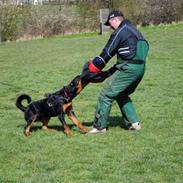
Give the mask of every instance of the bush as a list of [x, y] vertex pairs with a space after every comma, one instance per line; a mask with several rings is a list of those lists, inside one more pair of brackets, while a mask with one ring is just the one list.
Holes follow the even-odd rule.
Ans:
[[123, 11], [125, 16], [134, 22], [132, 23], [144, 25], [164, 23], [170, 23], [174, 21], [179, 21], [183, 20], [183, 4], [182, 0], [153, 0], [102, 0], [81, 0], [73, 5], [58, 5], [30, 6], [32, 5], [14, 6], [11, 5], [7, 6], [0, 6], [0, 27], [1, 35], [0, 40], [5, 41], [9, 40], [11, 41], [19, 39], [23, 37], [28, 38], [40, 36], [43, 37], [48, 37], [54, 35], [62, 34], [62, 35], [80, 32], [96, 31], [99, 30], [99, 9], [102, 8], [118, 9]]
[[23, 37], [27, 38], [32, 37], [42, 36], [43, 37], [47, 37], [60, 34], [64, 35], [70, 33], [82, 32], [91, 31], [96, 31], [99, 24], [97, 20], [97, 10], [90, 10], [84, 11], [87, 9], [81, 10], [78, 6], [77, 8], [73, 7], [64, 7], [60, 8], [60, 6], [32, 6], [29, 5], [25, 6], [3, 6], [2, 11], [2, 16], [1, 20], [3, 29], [1, 33], [2, 37], [2, 41], [6, 41], [8, 40], [13, 41]]
[[16, 40], [16, 35], [19, 30], [20, 26], [19, 28], [19, 23], [18, 19], [20, 16], [20, 10], [16, 8], [13, 6], [6, 6], [1, 9], [1, 22], [3, 29], [1, 31], [1, 37], [2, 41], [11, 40], [9, 41]]
[[127, 17], [131, 19], [134, 23], [139, 24], [145, 25], [154, 24], [166, 23], [170, 23], [174, 21], [181, 21], [183, 17], [182, 16], [183, 12], [181, 7], [183, 7], [183, 3], [182, 0], [160, 0], [162, 1], [156, 0], [112, 0], [113, 4], [110, 6], [114, 9], [121, 9]]
[[12, 41], [16, 40], [22, 36], [23, 34], [24, 36], [25, 31], [27, 28], [28, 22], [30, 21], [31, 17], [31, 10], [29, 6], [16, 6], [8, 5], [6, 6], [2, 6], [1, 9], [1, 14], [0, 18], [1, 26], [1, 37], [2, 41], [6, 41], [8, 40]]
[[142, 15], [141, 18], [144, 24], [155, 24], [166, 23], [170, 23], [174, 21], [178, 21], [178, 5], [176, 1], [177, 0], [160, 0], [162, 1], [156, 0], [152, 1], [148, 0], [144, 1], [140, 0], [137, 0], [142, 4], [143, 4], [144, 9], [143, 13], [143, 17]]

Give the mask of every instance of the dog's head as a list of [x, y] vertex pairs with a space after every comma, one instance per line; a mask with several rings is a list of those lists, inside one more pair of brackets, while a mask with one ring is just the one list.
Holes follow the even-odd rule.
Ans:
[[84, 87], [84, 85], [81, 79], [81, 76], [79, 75], [75, 77], [70, 83], [67, 88], [68, 88], [68, 89], [70, 93], [71, 94], [75, 96], [81, 92], [81, 91]]
[[69, 84], [70, 85], [65, 86], [60, 90], [52, 94], [45, 94], [45, 96], [47, 99], [47, 101], [48, 105], [53, 106], [55, 106], [58, 102], [62, 102], [62, 100], [65, 104], [66, 103], [70, 101], [80, 93], [81, 91], [85, 86], [85, 84], [83, 83], [80, 75], [76, 76]]

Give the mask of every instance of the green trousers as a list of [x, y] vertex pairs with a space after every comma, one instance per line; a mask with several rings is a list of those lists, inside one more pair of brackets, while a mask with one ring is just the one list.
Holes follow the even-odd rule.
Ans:
[[144, 74], [145, 70], [145, 64], [131, 64], [127, 63], [129, 64], [124, 65], [122, 70], [118, 70], [107, 80], [107, 84], [101, 92], [98, 99], [97, 106], [95, 114], [94, 123], [94, 127], [99, 128], [97, 129], [102, 129], [107, 127], [109, 123], [108, 121], [108, 117], [110, 113], [111, 107], [113, 101], [116, 100], [118, 104], [121, 111], [123, 117], [126, 122], [132, 123], [139, 122], [138, 116], [137, 115], [133, 104], [131, 99], [130, 99], [129, 95], [134, 92], [136, 88], [141, 80]]

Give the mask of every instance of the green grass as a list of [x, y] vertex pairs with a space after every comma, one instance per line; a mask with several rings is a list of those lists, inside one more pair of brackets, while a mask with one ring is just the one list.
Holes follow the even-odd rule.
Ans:
[[[15, 101], [17, 96], [22, 93], [29, 93], [34, 101], [43, 97], [43, 93], [54, 91], [68, 84], [73, 77], [79, 74], [84, 63], [89, 59], [100, 53], [110, 34], [102, 36], [96, 35], [76, 37], [70, 37], [62, 38], [58, 37], [46, 39], [30, 41], [6, 43], [0, 44], [0, 182], [5, 183], [11, 182], [24, 183], [60, 182], [65, 183], [132, 183], [137, 182], [142, 183], [146, 182], [159, 183], [181, 183], [183, 179], [183, 132], [182, 128], [183, 116], [183, 86], [182, 82], [183, 78], [183, 24], [166, 25], [142, 28], [141, 30], [149, 41], [150, 45], [150, 52], [148, 57], [145, 77], [132, 97], [141, 121], [143, 129], [139, 132], [131, 132], [120, 128], [120, 123], [121, 119], [119, 110], [115, 102], [109, 119], [110, 123], [109, 129], [106, 134], [98, 135], [94, 136], [81, 134], [75, 126], [72, 126], [73, 132], [73, 137], [68, 138], [61, 130], [54, 132], [47, 132], [40, 130], [41, 123], [34, 124], [32, 135], [28, 138], [24, 136], [23, 131], [24, 124], [23, 113], [15, 107]], [[96, 102], [100, 91], [104, 83], [100, 84], [90, 84], [73, 102], [76, 113], [81, 121], [88, 127], [92, 126], [92, 122], [95, 110]], [[49, 125], [60, 130], [60, 123], [57, 118], [52, 118]], [[115, 62], [114, 58], [109, 65]], [[73, 124], [66, 118], [69, 124]]]

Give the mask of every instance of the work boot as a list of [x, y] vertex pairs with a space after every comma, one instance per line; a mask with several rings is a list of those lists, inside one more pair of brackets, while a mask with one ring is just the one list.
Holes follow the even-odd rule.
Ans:
[[94, 127], [87, 133], [89, 134], [93, 134], [106, 133], [106, 128], [104, 128], [100, 130]]
[[134, 122], [136, 123], [132, 123], [130, 127], [127, 129], [132, 130], [140, 130], [141, 128], [141, 126], [139, 122]]

